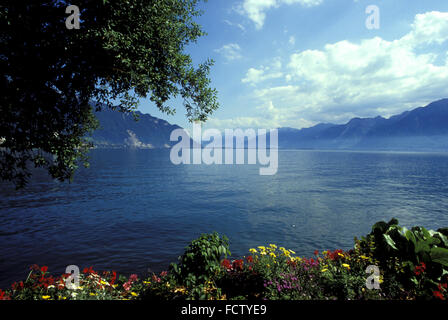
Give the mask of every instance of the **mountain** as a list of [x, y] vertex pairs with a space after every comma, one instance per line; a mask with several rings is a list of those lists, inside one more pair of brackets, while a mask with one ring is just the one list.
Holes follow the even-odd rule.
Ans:
[[94, 112], [100, 124], [100, 128], [91, 135], [91, 139], [96, 147], [103, 147], [122, 148], [126, 147], [149, 148], [169, 148], [178, 142], [170, 142], [170, 135], [173, 130], [182, 128], [176, 125], [172, 125], [166, 121], [138, 111], [135, 112], [140, 120], [135, 121], [133, 115], [129, 113], [125, 113], [104, 109], [103, 111]]
[[[383, 150], [406, 151], [448, 151], [448, 99], [443, 99], [422, 107], [393, 116], [387, 119], [379, 116], [374, 118], [354, 118], [345, 124], [322, 123], [312, 127], [303, 129], [285, 128], [278, 128], [278, 138], [279, 148], [286, 149], [325, 149], [348, 150]], [[139, 121], [135, 121], [133, 115], [105, 109], [95, 113], [100, 123], [100, 128], [93, 133], [92, 139], [96, 147], [106, 147], [121, 148], [126, 147], [149, 148], [169, 148], [178, 142], [170, 142], [170, 135], [173, 130], [182, 128], [176, 125], [172, 125], [166, 121], [137, 111]], [[244, 145], [247, 147], [247, 138]], [[223, 147], [225, 141], [223, 136]]]
[[327, 124], [319, 124], [313, 127], [304, 129], [279, 128], [279, 148], [327, 149], [374, 150], [405, 150], [409, 151], [418, 150], [431, 150], [448, 151], [448, 99], [444, 99], [430, 103], [425, 107], [417, 108], [411, 111], [407, 111], [387, 119], [379, 116], [375, 118], [355, 118], [343, 125]]

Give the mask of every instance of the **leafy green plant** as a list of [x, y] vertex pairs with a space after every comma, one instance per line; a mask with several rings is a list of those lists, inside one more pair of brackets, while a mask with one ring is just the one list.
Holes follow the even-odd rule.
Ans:
[[202, 299], [207, 297], [213, 290], [214, 281], [217, 278], [221, 271], [220, 261], [222, 256], [226, 257], [231, 254], [229, 248], [228, 238], [225, 236], [220, 237], [218, 233], [215, 232], [211, 234], [202, 234], [199, 238], [192, 241], [186, 249], [183, 255], [178, 258], [178, 264], [174, 263], [170, 265], [170, 271], [179, 283], [191, 289], [192, 297]]
[[[448, 239], [443, 228], [438, 231], [428, 230], [423, 227], [417, 226], [409, 229], [399, 226], [397, 219], [392, 219], [387, 223], [383, 221], [376, 223], [372, 228], [372, 232], [362, 239], [360, 244], [365, 252], [374, 256], [378, 261], [380, 265], [391, 281], [396, 280], [402, 285], [400, 290], [405, 291], [412, 291], [417, 296], [428, 296], [441, 280], [444, 275], [448, 273]], [[396, 279], [390, 279], [392, 277]]]

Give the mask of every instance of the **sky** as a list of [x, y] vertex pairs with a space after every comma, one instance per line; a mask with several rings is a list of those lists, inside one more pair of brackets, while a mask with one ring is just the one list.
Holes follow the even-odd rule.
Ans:
[[[320, 123], [345, 123], [355, 117], [388, 117], [448, 97], [448, 0], [211, 0], [199, 6], [205, 12], [197, 20], [208, 34], [186, 49], [197, 65], [209, 57], [215, 61], [210, 74], [213, 87], [217, 89], [220, 106], [203, 126], [206, 128], [228, 129], [245, 128], [259, 128], [272, 129], [281, 127], [304, 128]], [[172, 116], [164, 115], [147, 99], [141, 101], [139, 110], [188, 129], [192, 125], [186, 120], [184, 108], [180, 101], [172, 101], [178, 112]], [[376, 6], [378, 11], [365, 11], [371, 6]], [[378, 28], [371, 27], [374, 22]]]

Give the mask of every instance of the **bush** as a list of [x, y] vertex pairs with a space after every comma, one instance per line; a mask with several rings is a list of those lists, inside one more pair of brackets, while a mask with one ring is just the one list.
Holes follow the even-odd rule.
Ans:
[[[312, 258], [297, 257], [295, 252], [273, 244], [250, 249], [248, 255], [236, 260], [226, 259], [230, 254], [228, 240], [225, 236], [220, 237], [217, 233], [202, 235], [187, 246], [183, 255], [178, 258], [178, 262], [170, 265], [169, 271], [153, 274], [143, 281], [135, 274], [129, 277], [119, 276], [114, 272], [97, 273], [91, 268], [85, 268], [80, 278], [80, 286], [74, 290], [66, 288], [65, 281], [68, 275], [53, 278], [45, 267], [32, 266], [29, 277], [23, 282], [13, 283], [12, 290], [0, 291], [0, 299], [42, 299], [49, 300], [104, 299], [108, 300], [151, 299], [169, 300], [184, 299], [228, 299], [309, 300], [360, 300], [431, 299], [448, 300], [448, 262], [447, 229], [427, 230], [422, 227], [414, 227], [409, 230], [400, 226], [395, 218], [388, 222], [379, 222], [374, 225], [371, 232], [359, 240], [355, 238], [354, 248], [348, 251], [338, 249], [331, 251], [315, 252]], [[375, 290], [367, 288], [367, 266], [378, 266], [380, 273], [375, 280], [381, 286]]]

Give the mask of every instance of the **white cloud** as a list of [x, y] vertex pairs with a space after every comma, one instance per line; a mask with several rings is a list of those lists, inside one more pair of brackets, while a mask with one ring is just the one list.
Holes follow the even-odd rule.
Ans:
[[258, 30], [262, 28], [266, 17], [266, 11], [272, 8], [276, 8], [282, 5], [287, 5], [298, 4], [305, 7], [310, 7], [320, 5], [324, 0], [244, 0], [244, 1], [237, 10], [242, 14], [245, 15], [254, 22], [255, 26]]
[[[448, 97], [448, 53], [443, 45], [448, 39], [448, 13], [436, 12], [430, 12], [417, 15], [409, 33], [397, 40], [389, 41], [377, 37], [354, 43], [345, 40], [326, 45], [320, 50], [307, 50], [291, 54], [287, 66], [282, 70], [285, 80], [284, 84], [256, 89], [253, 94], [262, 102], [272, 101], [290, 115], [293, 109], [296, 117], [305, 118], [311, 121], [322, 121], [343, 122], [355, 116], [375, 116], [380, 114], [386, 116], [401, 112], [405, 109], [430, 102], [443, 97]], [[278, 74], [279, 70], [272, 71], [261, 69], [261, 73], [252, 68], [248, 72], [242, 82], [254, 83], [258, 80], [269, 78], [272, 74]]]
[[242, 58], [241, 51], [241, 49], [239, 45], [235, 43], [229, 43], [231, 44], [227, 44], [222, 47], [218, 49], [215, 49], [214, 51], [224, 56], [225, 59], [229, 61], [237, 60]]
[[243, 33], [247, 30], [246, 29], [243, 25], [238, 23], [234, 23], [228, 20], [224, 20], [225, 23], [230, 26], [239, 28]]
[[283, 73], [280, 70], [282, 66], [281, 60], [275, 57], [269, 67], [262, 66], [258, 69], [254, 68], [250, 68], [247, 72], [245, 78], [241, 79], [243, 83], [248, 83], [252, 85], [256, 85], [258, 83], [271, 79], [279, 78], [283, 77]]
[[314, 123], [302, 118], [294, 117], [289, 113], [284, 110], [275, 107], [271, 100], [256, 108], [256, 111], [252, 117], [245, 116], [228, 118], [227, 119], [211, 118], [204, 124], [204, 128], [215, 128], [222, 131], [225, 129], [233, 129], [242, 128], [240, 129], [254, 128], [273, 129], [286, 126], [291, 127], [309, 127], [316, 123]]
[[296, 40], [294, 36], [290, 36], [289, 41], [288, 40], [289, 44], [294, 45], [295, 45]]
[[280, 72], [266, 72], [266, 69], [260, 69], [250, 68], [246, 74], [246, 77], [242, 79], [243, 84], [244, 83], [249, 83], [253, 85], [266, 80], [268, 79], [279, 78], [280, 78], [284, 75]]

